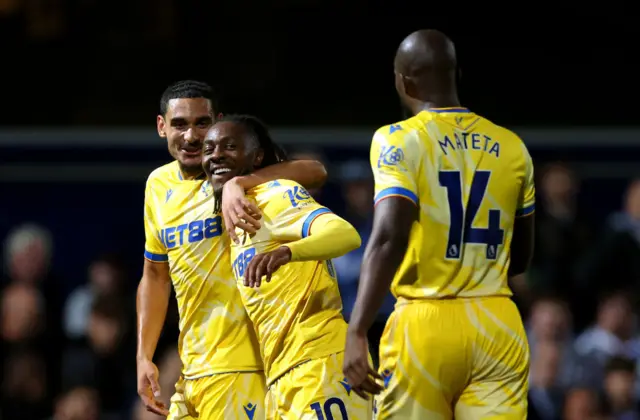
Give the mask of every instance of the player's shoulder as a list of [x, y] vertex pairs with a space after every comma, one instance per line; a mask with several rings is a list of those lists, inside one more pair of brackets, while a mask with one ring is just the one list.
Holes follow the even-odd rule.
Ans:
[[306, 190], [298, 183], [294, 181], [285, 179], [278, 179], [261, 184], [252, 189], [249, 194], [254, 197], [259, 204], [281, 199], [286, 196], [288, 191], [299, 193], [303, 190], [306, 194]]
[[278, 179], [261, 184], [252, 189], [250, 192], [257, 196], [271, 195], [297, 187], [302, 188], [300, 184], [294, 181], [285, 179]]
[[512, 152], [510, 155], [519, 160], [523, 157], [525, 160], [529, 159], [529, 153], [525, 143], [521, 137], [517, 133], [510, 129], [496, 123], [484, 117], [478, 116], [483, 119], [482, 128], [486, 135], [500, 142], [501, 152], [508, 150]]
[[263, 209], [268, 208], [278, 211], [282, 210], [281, 207], [297, 206], [302, 203], [313, 201], [312, 197], [306, 189], [301, 185], [294, 181], [283, 179], [276, 180], [261, 184], [250, 191], [249, 195], [255, 199], [258, 206]]
[[406, 140], [409, 135], [417, 131], [421, 128], [420, 119], [416, 116], [410, 118], [386, 125], [377, 129], [374, 134], [374, 141], [382, 141], [391, 143]]
[[525, 145], [520, 136], [510, 129], [498, 124], [487, 118], [482, 116], [477, 116], [482, 119], [485, 131], [488, 131], [495, 136], [494, 137], [498, 138], [502, 141], [509, 141], [514, 143], [518, 145]]
[[153, 170], [148, 177], [147, 181], [147, 185], [152, 185], [160, 183], [162, 184], [171, 182], [179, 180], [180, 174], [179, 167], [177, 161], [172, 161]]

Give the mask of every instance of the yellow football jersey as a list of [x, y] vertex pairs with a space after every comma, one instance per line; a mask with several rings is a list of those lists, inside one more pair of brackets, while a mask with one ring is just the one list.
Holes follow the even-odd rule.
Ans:
[[269, 283], [263, 282], [259, 288], [245, 287], [242, 282], [245, 268], [256, 254], [273, 251], [285, 243], [307, 237], [314, 219], [331, 210], [317, 204], [303, 187], [293, 181], [279, 180], [260, 185], [247, 193], [255, 201], [263, 214], [261, 229], [252, 237], [239, 230], [240, 245], [232, 244], [231, 253], [234, 271], [243, 302], [256, 331], [265, 368], [268, 386], [293, 367], [308, 360], [324, 357], [344, 350], [347, 325], [342, 315], [342, 306], [334, 268], [331, 261], [292, 262], [280, 268], [273, 276]]
[[178, 302], [180, 335], [178, 344], [185, 378], [192, 379], [217, 373], [262, 370], [259, 349], [252, 327], [243, 306], [230, 268], [229, 251], [229, 239], [224, 233], [221, 217], [213, 214], [213, 197], [211, 185], [206, 180], [186, 180], [182, 178], [176, 161], [154, 170], [148, 178], [145, 195], [145, 258], [154, 262], [168, 262], [172, 281]]
[[532, 160], [524, 144], [517, 135], [464, 108], [426, 110], [407, 120], [380, 128], [374, 135], [370, 156], [376, 187], [375, 204], [390, 196], [400, 196], [410, 200], [420, 207], [419, 221], [413, 225], [406, 255], [392, 283], [392, 293], [406, 299], [512, 295], [507, 283], [507, 273], [510, 261], [510, 247], [515, 217], [527, 215], [534, 211], [535, 197]]

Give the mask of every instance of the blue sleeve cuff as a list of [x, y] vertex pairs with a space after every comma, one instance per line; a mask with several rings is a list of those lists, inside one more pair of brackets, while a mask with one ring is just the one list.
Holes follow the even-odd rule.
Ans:
[[535, 212], [535, 203], [534, 203], [530, 205], [517, 210], [516, 213], [516, 217], [520, 217], [527, 216]]
[[323, 214], [330, 213], [332, 211], [327, 208], [319, 208], [310, 213], [307, 217], [303, 223], [301, 235], [302, 238], [309, 236], [312, 223], [317, 217]]
[[153, 262], [168, 262], [168, 255], [166, 254], [155, 254], [145, 250], [144, 254], [144, 258], [145, 258]]
[[405, 188], [399, 187], [391, 187], [385, 189], [381, 191], [375, 196], [374, 201], [374, 205], [387, 198], [394, 197], [400, 197], [408, 199], [418, 206], [419, 200], [416, 194], [410, 190]]

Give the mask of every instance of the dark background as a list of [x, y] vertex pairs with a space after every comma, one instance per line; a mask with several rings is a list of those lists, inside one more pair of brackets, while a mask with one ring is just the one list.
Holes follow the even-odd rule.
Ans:
[[44, 11], [47, 21], [39, 31], [34, 11], [5, 16], [1, 24], [8, 53], [2, 67], [6, 84], [3, 89], [2, 125], [143, 125], [153, 119], [162, 87], [178, 79], [191, 78], [208, 80], [222, 93], [224, 109], [258, 114], [273, 125], [378, 125], [398, 117], [398, 103], [393, 87], [392, 60], [400, 40], [414, 29], [429, 27], [443, 30], [456, 42], [462, 69], [461, 94], [464, 105], [505, 125], [634, 124], [635, 98], [638, 92], [636, 57], [640, 32], [631, 12], [621, 1], [576, 8], [569, 3], [546, 8], [539, 3], [495, 11], [463, 3], [448, 5], [448, 12], [440, 2], [322, 2], [275, 2], [277, 6], [255, 7], [254, 2], [110, 2], [103, 4], [86, 0], [75, 7], [65, 4], [70, 13]]
[[[568, 408], [582, 387], [589, 391], [587, 401], [599, 401], [591, 413], [612, 420], [633, 409], [618, 402], [620, 396], [606, 387], [606, 379], [618, 373], [633, 373], [640, 354], [635, 311], [611, 316], [622, 324], [633, 317], [633, 334], [622, 338], [599, 321], [606, 305], [597, 306], [605, 292], [620, 292], [636, 306], [640, 288], [640, 214], [634, 214], [626, 197], [640, 166], [640, 135], [636, 99], [640, 91], [636, 61], [640, 34], [633, 10], [622, 2], [586, 4], [556, 2], [488, 5], [474, 3], [329, 1], [211, 2], [151, 0], [101, 2], [90, 0], [0, 0], [0, 238], [33, 222], [51, 235], [51, 264], [47, 275], [33, 288], [45, 315], [46, 328], [25, 327], [24, 338], [10, 338], [11, 313], [28, 313], [29, 303], [10, 308], [18, 281], [10, 270], [14, 256], [3, 242], [2, 352], [4, 356], [1, 419], [19, 419], [96, 420], [98, 403], [77, 389], [98, 390], [104, 418], [127, 419], [136, 400], [132, 297], [141, 272], [144, 237], [142, 219], [144, 182], [151, 169], [170, 161], [164, 141], [154, 136], [160, 94], [168, 84], [181, 79], [207, 80], [220, 95], [220, 111], [257, 114], [280, 134], [297, 127], [296, 135], [276, 136], [293, 152], [305, 152], [325, 162], [331, 177], [318, 200], [348, 218], [352, 216], [350, 187], [370, 188], [370, 174], [349, 173], [350, 163], [368, 164], [368, 143], [375, 128], [401, 119], [399, 101], [393, 88], [393, 58], [399, 42], [413, 30], [427, 27], [443, 30], [456, 44], [461, 69], [460, 94], [463, 106], [521, 134], [534, 159], [538, 181], [538, 244], [532, 273], [520, 282], [515, 295], [527, 324], [532, 352], [531, 418], [575, 419]], [[120, 313], [126, 318], [116, 353], [99, 356], [91, 337], [100, 333], [90, 327], [78, 337], [67, 332], [63, 319], [75, 291], [92, 296], [88, 319], [114, 320], [113, 313], [101, 308], [94, 267], [107, 265], [122, 284]], [[572, 175], [569, 218], [559, 220], [550, 209], [556, 205], [543, 179], [551, 163]], [[158, 354], [161, 374], [169, 381], [162, 396], [171, 395], [176, 330], [175, 316], [170, 318]], [[573, 341], [574, 336], [595, 331], [610, 335], [619, 346], [609, 352], [601, 349], [604, 339], [593, 339], [590, 347]], [[624, 233], [612, 228], [619, 215], [629, 218]], [[554, 360], [581, 372], [596, 372], [591, 376], [565, 372]], [[10, 368], [31, 353], [34, 359], [15, 371]], [[553, 343], [551, 353], [539, 351], [537, 343]], [[341, 284], [346, 308], [353, 295]], [[546, 365], [556, 380], [540, 379]], [[62, 408], [77, 402], [74, 418]], [[35, 392], [39, 380], [46, 382], [43, 396]], [[552, 409], [542, 402], [539, 392], [550, 397]], [[365, 238], [367, 225], [357, 226]], [[19, 378], [40, 378], [26, 384]], [[613, 300], [617, 309], [627, 301]], [[633, 392], [632, 406], [640, 393]], [[87, 360], [76, 365], [68, 360]]]

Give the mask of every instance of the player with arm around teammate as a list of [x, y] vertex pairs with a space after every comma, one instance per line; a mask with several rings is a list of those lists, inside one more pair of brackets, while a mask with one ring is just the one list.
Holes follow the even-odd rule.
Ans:
[[[167, 139], [168, 149], [175, 160], [153, 171], [147, 182], [145, 194], [145, 246], [143, 275], [138, 288], [137, 306], [138, 318], [138, 347], [137, 352], [138, 392], [148, 410], [171, 419], [201, 418], [212, 419], [241, 419], [258, 420], [264, 417], [265, 380], [256, 337], [239, 296], [229, 262], [229, 238], [225, 233], [221, 217], [213, 213], [214, 203], [213, 192], [202, 171], [202, 147], [204, 136], [216, 119], [216, 108], [211, 88], [202, 82], [182, 81], [168, 87], [161, 99], [161, 111], [156, 121], [159, 136]], [[152, 361], [165, 318], [172, 284], [178, 301], [180, 334], [178, 344], [183, 370], [169, 409], [161, 402], [157, 368]], [[321, 164], [301, 161], [284, 163], [272, 168], [265, 168], [260, 176], [232, 180], [230, 194], [239, 189], [252, 187], [257, 178], [293, 178], [303, 183], [314, 185], [324, 180], [325, 172]], [[251, 218], [258, 211], [244, 206], [244, 199], [240, 193], [235, 206], [246, 213], [245, 219], [259, 226], [259, 221]]]
[[[331, 258], [342, 255], [360, 246], [360, 237], [351, 225], [314, 201], [301, 185], [286, 179], [264, 183], [249, 191], [248, 196], [263, 214], [262, 227], [255, 234], [239, 233], [239, 241], [231, 247], [233, 269], [243, 303], [256, 331], [267, 378], [268, 393], [265, 406], [268, 419], [354, 419], [371, 419], [372, 403], [355, 394], [342, 374], [341, 369], [347, 325], [341, 314], [342, 306]], [[215, 190], [221, 190], [225, 180], [215, 174], [230, 171], [236, 174], [251, 173], [256, 169], [284, 159], [284, 154], [273, 142], [262, 123], [250, 116], [229, 116], [217, 122], [208, 133], [204, 143], [203, 165]]]
[[395, 59], [396, 87], [403, 103], [415, 117], [379, 129], [372, 140], [371, 157], [376, 189], [373, 231], [365, 252], [358, 294], [347, 337], [344, 371], [352, 386], [374, 393], [374, 381], [368, 373], [366, 333], [389, 288], [399, 300], [388, 322], [380, 344], [380, 370], [384, 379], [384, 389], [376, 400], [377, 419], [525, 419], [527, 411], [529, 348], [519, 313], [509, 296], [508, 277], [525, 272], [532, 255], [535, 193], [532, 162], [526, 147], [515, 134], [460, 106], [455, 81], [457, 67], [454, 45], [441, 32], [425, 30], [412, 33], [401, 44]]

